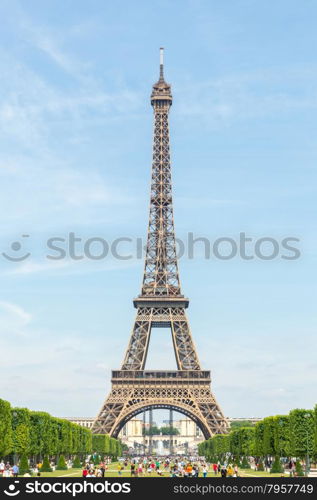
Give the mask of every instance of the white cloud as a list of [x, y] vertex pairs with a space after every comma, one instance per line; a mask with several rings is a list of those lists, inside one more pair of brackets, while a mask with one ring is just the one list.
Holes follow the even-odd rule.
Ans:
[[44, 262], [24, 261], [24, 262], [14, 266], [13, 268], [3, 274], [10, 275], [25, 275], [43, 272], [53, 271], [54, 272], [67, 268], [70, 263], [66, 260], [64, 261], [48, 261]]
[[11, 342], [15, 345], [11, 337], [17, 335], [21, 337], [27, 336], [27, 327], [32, 319], [32, 315], [23, 308], [17, 304], [6, 301], [0, 300], [0, 313], [1, 335], [2, 339], [6, 338], [10, 338]]
[[[181, 117], [187, 116], [203, 119], [204, 123], [219, 128], [229, 125], [234, 121], [252, 120], [270, 116], [274, 116], [289, 112], [310, 110], [317, 107], [317, 86], [311, 86], [311, 80], [316, 81], [317, 67], [298, 65], [275, 68], [264, 71], [248, 71], [200, 82], [190, 82], [187, 78], [177, 90], [178, 100], [177, 114]], [[188, 101], [187, 95], [191, 95]]]
[[9, 276], [15, 276], [31, 275], [41, 273], [46, 274], [50, 273], [56, 275], [56, 273], [60, 273], [70, 275], [86, 274], [96, 272], [104, 272], [123, 269], [140, 266], [140, 262], [134, 259], [126, 260], [117, 260], [112, 257], [106, 257], [102, 260], [93, 260], [85, 257], [83, 260], [72, 260], [68, 257], [66, 257], [62, 260], [50, 260], [46, 257], [43, 257], [43, 261], [37, 260], [27, 260], [20, 263], [9, 263], [10, 267], [3, 271], [2, 275]]
[[48, 159], [44, 166], [33, 164], [30, 160], [23, 158], [8, 161], [0, 159], [0, 175], [2, 186], [2, 195], [0, 199], [0, 211], [7, 215], [3, 220], [2, 234], [12, 232], [12, 227], [19, 231], [18, 227], [25, 232], [34, 232], [35, 228], [39, 227], [43, 230], [49, 230], [53, 227], [61, 229], [70, 225], [74, 228], [76, 224], [88, 225], [106, 222], [110, 224], [114, 222], [110, 208], [116, 208], [118, 215], [117, 221], [126, 208], [133, 205], [134, 199], [125, 193], [125, 189], [114, 186], [100, 173], [92, 168], [84, 171], [78, 171], [60, 162]]
[[6, 312], [13, 316], [19, 320], [24, 324], [28, 324], [31, 320], [32, 319], [32, 315], [24, 310], [23, 308], [15, 304], [8, 302], [4, 301], [0, 301], [0, 308], [1, 308]]

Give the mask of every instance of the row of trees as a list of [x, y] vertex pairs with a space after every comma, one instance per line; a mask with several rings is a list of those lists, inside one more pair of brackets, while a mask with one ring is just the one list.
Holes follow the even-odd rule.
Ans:
[[166, 426], [158, 428], [157, 426], [152, 426], [151, 428], [147, 429], [143, 429], [143, 435], [159, 435], [161, 434], [165, 436], [170, 435], [177, 435], [179, 434], [179, 430], [178, 429], [174, 427]]
[[226, 457], [231, 456], [237, 463], [241, 460], [247, 467], [246, 457], [252, 456], [257, 457], [262, 460], [270, 456], [275, 457], [275, 462], [279, 461], [281, 457], [294, 457], [302, 459], [307, 456], [315, 460], [317, 459], [317, 404], [314, 410], [294, 409], [287, 415], [279, 415], [265, 418], [251, 427], [242, 427], [234, 428], [230, 433], [222, 435], [217, 435], [203, 442], [199, 446], [199, 454], [206, 457], [210, 460], [223, 461]]
[[121, 441], [104, 434], [92, 434], [92, 446], [93, 452], [100, 456], [109, 455], [107, 456], [117, 457], [122, 455], [123, 446], [125, 449], [126, 447], [120, 442]]
[[[49, 413], [32, 411], [25, 408], [12, 408], [9, 402], [0, 399], [0, 458], [6, 457], [12, 454], [20, 456], [35, 457], [67, 455], [85, 455], [96, 452], [113, 456], [114, 457], [121, 455], [122, 451], [120, 441], [105, 435], [99, 436], [94, 436], [90, 430], [66, 420], [53, 417]], [[103, 440], [104, 445], [100, 447], [99, 444]], [[94, 447], [98, 445], [98, 450]]]

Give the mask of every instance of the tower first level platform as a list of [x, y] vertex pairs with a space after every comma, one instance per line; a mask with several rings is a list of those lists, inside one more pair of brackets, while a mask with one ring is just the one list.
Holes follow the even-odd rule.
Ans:
[[183, 413], [194, 421], [201, 429], [206, 439], [214, 434], [227, 432], [227, 421], [223, 416], [210, 389], [210, 371], [196, 370], [159, 371], [133, 370], [119, 370], [112, 372], [112, 389], [94, 426], [94, 433], [106, 433], [116, 437], [126, 422], [139, 413], [150, 408], [167, 408]]

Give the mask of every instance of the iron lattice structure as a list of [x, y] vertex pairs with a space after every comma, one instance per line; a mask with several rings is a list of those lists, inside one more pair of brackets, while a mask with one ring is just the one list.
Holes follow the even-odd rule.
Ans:
[[[177, 260], [173, 212], [169, 133], [169, 111], [172, 104], [171, 86], [165, 82], [163, 71], [163, 51], [161, 48], [160, 59], [160, 76], [158, 82], [152, 86], [151, 103], [154, 110], [154, 137], [149, 222], [144, 273], [141, 294], [133, 301], [137, 312], [133, 329], [121, 370], [112, 372], [112, 388], [93, 424], [93, 433], [106, 433], [116, 437], [123, 426], [129, 419], [147, 409], [162, 408], [179, 411], [193, 419], [202, 430], [206, 439], [214, 434], [227, 432], [228, 423], [210, 389], [210, 371], [202, 371], [193, 341], [185, 310], [189, 302], [181, 292]], [[166, 327], [171, 329], [174, 349], [177, 365], [177, 371], [146, 371], [145, 367], [151, 331], [154, 327]]]

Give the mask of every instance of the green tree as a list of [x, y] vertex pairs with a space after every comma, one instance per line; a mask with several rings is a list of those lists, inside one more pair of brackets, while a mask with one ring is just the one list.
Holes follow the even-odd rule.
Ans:
[[167, 427], [162, 427], [159, 429], [159, 433], [162, 433], [162, 435], [179, 435], [179, 430], [177, 428], [166, 426]]
[[209, 438], [206, 443], [207, 443], [207, 457], [210, 461], [214, 461], [215, 459], [215, 443], [213, 439], [214, 438]]
[[106, 454], [106, 435], [102, 434], [93, 434], [92, 437], [92, 449], [93, 453], [101, 454], [102, 455]]
[[314, 408], [314, 426], [315, 430], [314, 437], [314, 453], [315, 463], [317, 460], [317, 403]]
[[0, 456], [4, 457], [11, 453], [13, 449], [12, 422], [12, 418], [11, 409], [10, 403], [4, 400], [0, 399]]
[[60, 450], [62, 454], [70, 454], [72, 451], [72, 433], [74, 426], [75, 425], [66, 420], [62, 420], [61, 423], [61, 433], [60, 435], [61, 439], [60, 446]]
[[75, 459], [73, 463], [73, 468], [75, 468], [80, 469], [81, 467], [81, 461], [79, 455], [76, 455]]
[[228, 434], [216, 434], [212, 439], [214, 443], [214, 451], [215, 455], [218, 459], [223, 460], [226, 454], [226, 453], [230, 452], [229, 445], [229, 438]]
[[19, 475], [21, 475], [21, 476], [27, 473], [30, 473], [29, 463], [28, 462], [27, 455], [24, 453], [23, 453], [20, 458], [19, 467]]
[[19, 455], [27, 455], [30, 450], [30, 411], [25, 408], [12, 408], [11, 412], [12, 414], [12, 425], [13, 447], [13, 452]]
[[64, 455], [60, 455], [59, 458], [56, 468], [56, 470], [67, 470], [68, 468], [65, 459]]
[[230, 432], [230, 436], [229, 440], [230, 444], [230, 450], [231, 454], [236, 458], [234, 459], [240, 459], [240, 458], [242, 454], [239, 429], [238, 427]]
[[238, 421], [234, 421], [230, 423], [230, 429], [233, 430], [243, 427], [243, 428], [248, 427], [254, 427], [254, 423], [248, 420], [240, 420]]
[[158, 435], [160, 434], [160, 430], [157, 426], [153, 426], [149, 429], [143, 429], [143, 434], [146, 435]]
[[255, 423], [255, 437], [254, 452], [257, 457], [263, 457], [265, 453], [264, 452], [263, 445], [264, 425], [263, 421], [262, 421]]
[[300, 460], [296, 460], [296, 468], [295, 468], [297, 476], [304, 476], [304, 473]]
[[110, 455], [110, 437], [109, 435], [105, 435], [105, 453], [106, 455]]
[[80, 453], [81, 443], [81, 435], [82, 435], [80, 430], [81, 428], [82, 427], [74, 424], [72, 424], [71, 429], [72, 429], [71, 448], [71, 453], [73, 454]]
[[50, 452], [48, 452], [52, 455], [56, 455], [58, 456], [62, 451], [60, 445], [60, 432], [61, 424], [62, 420], [55, 418], [51, 417], [50, 420], [51, 424], [50, 425]]
[[274, 438], [274, 417], [267, 417], [262, 420], [264, 428], [263, 431], [263, 454], [266, 455], [275, 455]]
[[42, 471], [40, 472], [52, 472], [53, 469], [51, 468], [48, 456], [46, 455], [45, 454], [43, 461], [42, 466], [40, 470]]
[[30, 432], [31, 439], [30, 448], [32, 454], [41, 455], [48, 455], [52, 453], [52, 425], [51, 421], [52, 417], [48, 413], [44, 412], [30, 412], [31, 425]]
[[120, 440], [118, 438], [116, 441], [116, 447], [117, 447], [116, 451], [116, 455], [117, 457], [121, 457], [122, 455], [122, 444]]
[[88, 454], [92, 452], [93, 451], [92, 442], [92, 437], [93, 435], [90, 429], [84, 428], [85, 427], [76, 426], [77, 428], [75, 432], [76, 432], [78, 443], [77, 449], [73, 449], [73, 453]]
[[274, 461], [270, 470], [270, 473], [283, 473], [284, 471], [284, 469], [281, 463], [280, 459], [278, 455], [276, 455]]
[[240, 445], [241, 453], [243, 457], [247, 457], [252, 455], [254, 454], [255, 440], [255, 431], [254, 427], [248, 427], [244, 428], [240, 428], [238, 432], [239, 432], [240, 440]]
[[201, 456], [206, 456], [206, 445], [207, 441], [205, 441], [198, 444], [198, 455]]
[[113, 459], [117, 458], [116, 452], [117, 453], [116, 439], [110, 437], [110, 454], [113, 458]]
[[290, 431], [290, 446], [292, 455], [298, 457], [302, 458], [306, 457], [307, 453], [312, 456], [314, 452], [315, 426], [315, 416], [313, 410], [297, 409], [291, 411], [289, 415]]
[[274, 417], [274, 454], [280, 457], [286, 457], [290, 456], [290, 420], [288, 415], [278, 415]]

